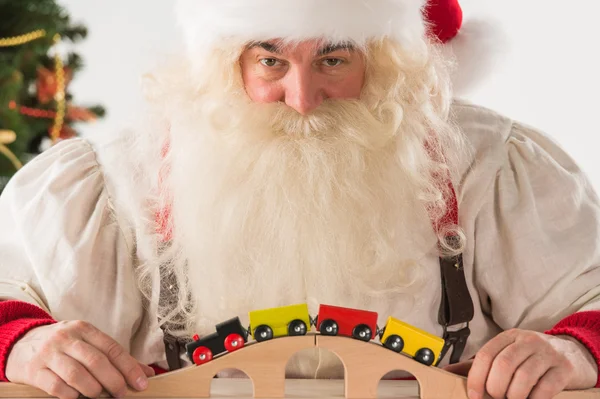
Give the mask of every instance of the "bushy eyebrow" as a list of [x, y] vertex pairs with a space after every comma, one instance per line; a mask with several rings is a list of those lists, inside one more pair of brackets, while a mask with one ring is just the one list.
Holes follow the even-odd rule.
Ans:
[[267, 51], [271, 52], [272, 53], [281, 54], [280, 48], [277, 46], [273, 44], [266, 42], [254, 42], [247, 48], [250, 49], [257, 47], [260, 47]]
[[328, 54], [339, 50], [343, 50], [352, 51], [354, 50], [354, 46], [352, 44], [348, 43], [342, 43], [338, 44], [331, 44], [324, 46], [316, 53], [320, 56]]
[[[317, 56], [322, 56], [339, 50], [343, 50], [354, 51], [354, 46], [349, 43], [340, 43], [338, 44], [328, 44], [322, 47], [317, 51]], [[269, 52], [276, 54], [281, 54], [281, 50], [280, 47], [274, 44], [266, 42], [252, 42], [248, 47], [248, 49], [259, 47]]]

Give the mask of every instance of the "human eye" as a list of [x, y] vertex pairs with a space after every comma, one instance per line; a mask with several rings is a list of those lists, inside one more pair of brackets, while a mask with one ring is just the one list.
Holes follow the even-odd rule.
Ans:
[[323, 60], [323, 64], [328, 67], [335, 67], [340, 65], [344, 62], [342, 59], [336, 58], [327, 58]]
[[269, 67], [274, 67], [278, 65], [279, 61], [275, 58], [264, 58], [259, 60], [259, 62], [263, 65]]

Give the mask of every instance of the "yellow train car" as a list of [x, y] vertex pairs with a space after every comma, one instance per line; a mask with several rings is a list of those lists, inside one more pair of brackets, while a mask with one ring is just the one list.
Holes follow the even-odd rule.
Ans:
[[380, 335], [380, 340], [383, 346], [398, 353], [403, 353], [426, 365], [431, 365], [437, 362], [445, 342], [443, 339], [402, 321], [390, 316], [387, 320], [384, 328]]
[[311, 322], [307, 304], [297, 304], [286, 306], [253, 311], [249, 312], [250, 329], [250, 334], [259, 342], [282, 336], [295, 336], [304, 335], [310, 330]]

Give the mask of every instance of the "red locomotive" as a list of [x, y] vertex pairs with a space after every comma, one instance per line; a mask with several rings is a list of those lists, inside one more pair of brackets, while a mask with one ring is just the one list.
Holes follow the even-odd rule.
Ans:
[[334, 336], [338, 335], [350, 337], [367, 342], [376, 337], [378, 332], [377, 325], [378, 314], [376, 312], [321, 304], [316, 319], [315, 325], [317, 330], [324, 335]]

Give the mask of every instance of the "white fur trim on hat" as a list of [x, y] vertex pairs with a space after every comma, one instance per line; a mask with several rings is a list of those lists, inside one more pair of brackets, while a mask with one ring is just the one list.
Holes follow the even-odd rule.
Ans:
[[387, 37], [409, 45], [414, 41], [422, 39], [426, 28], [422, 12], [426, 0], [178, 0], [176, 8], [176, 16], [183, 31], [188, 51], [196, 57], [204, 54], [221, 39], [231, 39], [242, 42], [271, 40], [278, 38], [291, 41], [297, 41], [315, 38], [324, 38], [335, 43], [350, 41], [363, 46], [368, 39]]

